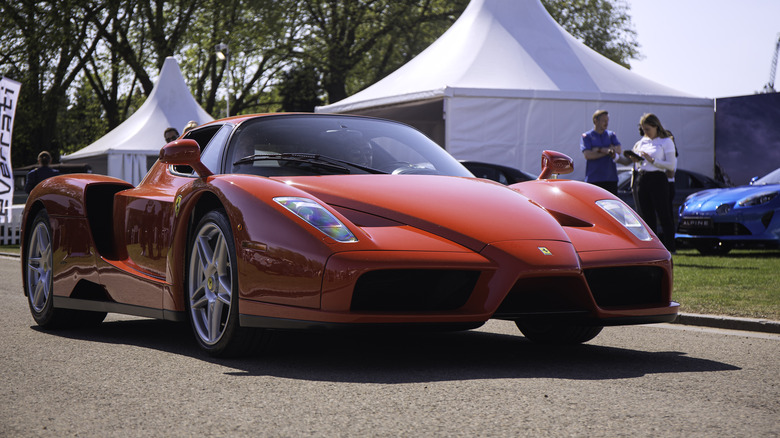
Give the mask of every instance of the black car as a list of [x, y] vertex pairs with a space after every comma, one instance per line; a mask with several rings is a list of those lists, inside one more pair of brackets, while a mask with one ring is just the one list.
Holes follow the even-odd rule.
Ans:
[[534, 180], [538, 177], [531, 174], [512, 167], [483, 162], [466, 160], [459, 161], [473, 174], [479, 178], [489, 179], [505, 185], [509, 185], [521, 182]]
[[[25, 187], [28, 173], [39, 166], [36, 164], [13, 169], [14, 181], [13, 205], [25, 205], [28, 195], [25, 191]], [[73, 163], [64, 164], [60, 163], [51, 164], [50, 167], [57, 170], [62, 174], [83, 173], [92, 173], [91, 166], [87, 164]]]
[[[675, 217], [680, 206], [684, 203], [686, 198], [693, 193], [706, 189], [727, 187], [725, 184], [699, 173], [683, 169], [677, 169], [675, 176], [675, 195], [672, 204], [672, 211]], [[631, 170], [618, 173], [618, 197], [631, 207], [636, 209], [634, 199], [631, 188]]]

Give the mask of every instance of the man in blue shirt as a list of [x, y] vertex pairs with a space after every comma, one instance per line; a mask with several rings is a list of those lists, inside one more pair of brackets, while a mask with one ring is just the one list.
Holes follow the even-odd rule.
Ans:
[[582, 134], [580, 148], [586, 160], [586, 174], [585, 181], [603, 188], [617, 196], [617, 183], [618, 179], [615, 160], [621, 156], [621, 145], [614, 132], [607, 130], [609, 119], [608, 112], [604, 110], [597, 110], [593, 115], [594, 129]]

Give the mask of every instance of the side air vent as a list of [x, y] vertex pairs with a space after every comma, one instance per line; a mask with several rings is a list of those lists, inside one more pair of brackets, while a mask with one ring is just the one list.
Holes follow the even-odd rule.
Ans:
[[114, 255], [113, 238], [113, 216], [114, 196], [117, 192], [128, 189], [130, 185], [104, 184], [94, 184], [87, 187], [86, 192], [87, 215], [93, 239], [99, 253], [104, 256], [110, 257]]

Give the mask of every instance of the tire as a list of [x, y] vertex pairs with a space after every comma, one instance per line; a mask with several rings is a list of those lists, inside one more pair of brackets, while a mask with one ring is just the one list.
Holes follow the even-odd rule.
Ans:
[[519, 321], [515, 321], [517, 326], [526, 338], [536, 343], [557, 345], [578, 344], [586, 342], [596, 337], [602, 331], [603, 327], [599, 326], [569, 325], [526, 323]]
[[32, 315], [37, 324], [44, 328], [63, 328], [87, 326], [100, 324], [106, 316], [106, 312], [94, 312], [55, 308], [53, 304], [53, 260], [52, 233], [48, 215], [45, 209], [36, 214], [31, 227], [31, 231], [27, 236], [26, 246], [27, 252], [24, 256], [25, 293], [28, 298], [28, 304]]
[[731, 245], [725, 244], [714, 243], [709, 245], [700, 245], [695, 248], [703, 255], [714, 256], [720, 256], [727, 255], [732, 249]]
[[208, 213], [200, 220], [190, 241], [185, 290], [187, 311], [196, 340], [200, 348], [209, 355], [217, 357], [232, 357], [246, 354], [256, 349], [265, 336], [265, 332], [257, 329], [246, 328], [239, 325], [239, 304], [236, 253], [232, 232], [224, 210], [215, 210]]

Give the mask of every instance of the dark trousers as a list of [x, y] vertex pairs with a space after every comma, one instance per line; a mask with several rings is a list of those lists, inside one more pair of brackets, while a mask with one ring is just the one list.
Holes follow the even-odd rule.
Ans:
[[668, 251], [675, 251], [673, 218], [669, 198], [669, 183], [664, 172], [657, 171], [655, 172], [640, 172], [639, 176], [637, 193], [639, 204], [639, 211], [642, 218], [647, 224], [657, 235], [660, 234], [657, 225], [656, 215], [663, 231], [663, 242]]

